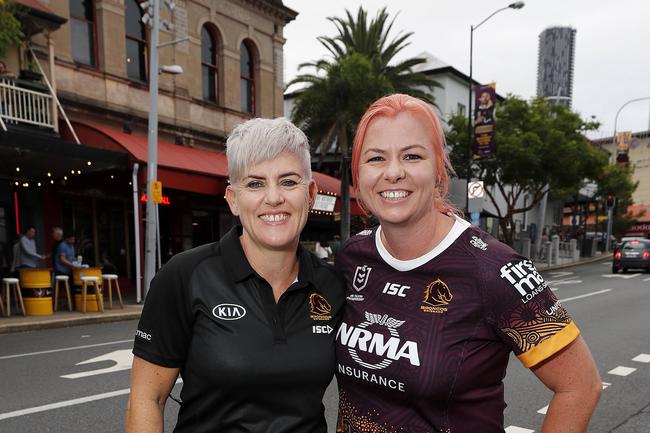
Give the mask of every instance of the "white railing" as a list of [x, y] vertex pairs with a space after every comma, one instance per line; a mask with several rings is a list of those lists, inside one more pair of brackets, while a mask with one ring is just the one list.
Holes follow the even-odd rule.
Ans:
[[6, 78], [0, 78], [0, 117], [4, 124], [16, 124], [21, 123], [54, 129], [55, 127], [52, 117], [52, 94], [41, 92], [28, 89], [18, 86], [15, 80]]

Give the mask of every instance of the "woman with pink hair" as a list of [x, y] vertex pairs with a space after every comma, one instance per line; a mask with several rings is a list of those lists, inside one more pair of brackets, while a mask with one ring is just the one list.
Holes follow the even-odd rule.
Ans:
[[504, 390], [503, 379], [511, 351], [554, 393], [541, 432], [585, 432], [602, 388], [596, 365], [572, 318], [558, 300], [530, 260], [460, 218], [447, 196], [451, 166], [447, 155], [442, 127], [431, 107], [419, 99], [397, 93], [380, 99], [370, 106], [359, 123], [354, 142], [352, 160], [352, 178], [361, 206], [379, 220], [379, 225], [350, 238], [339, 254], [337, 265], [347, 281], [345, 314], [337, 335], [337, 376], [340, 392], [339, 432], [463, 432], [503, 433]]

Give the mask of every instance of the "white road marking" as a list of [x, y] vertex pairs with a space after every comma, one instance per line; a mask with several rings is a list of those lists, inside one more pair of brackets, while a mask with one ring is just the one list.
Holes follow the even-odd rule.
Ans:
[[556, 281], [548, 281], [546, 282], [550, 285], [559, 286], [557, 285], [575, 284], [579, 284], [583, 282], [582, 280], [560, 280]]
[[32, 356], [53, 353], [65, 351], [76, 350], [102, 346], [118, 344], [127, 343], [132, 343], [134, 339], [130, 339], [126, 340], [120, 340], [103, 343], [99, 343], [79, 346], [69, 347], [57, 349], [19, 354], [12, 355], [0, 356], [0, 360], [9, 359], [27, 356]]
[[601, 275], [602, 277], [609, 278], [616, 278], [629, 279], [637, 277], [642, 274], [637, 273], [633, 274], [620, 274], [616, 273], [618, 274], [605, 274]]
[[105, 368], [60, 376], [61, 378], [74, 379], [120, 371], [132, 369], [131, 368], [133, 360], [133, 355], [131, 349], [124, 349], [115, 351], [84, 361], [78, 363], [75, 365], [82, 365], [105, 361], [114, 361], [115, 363], [113, 366]]
[[573, 300], [579, 299], [596, 295], [608, 292], [612, 290], [613, 289], [604, 289], [599, 291], [587, 293], [585, 294], [572, 297], [563, 299], [560, 299], [560, 302], [565, 302]]
[[514, 426], [509, 426], [505, 428], [505, 432], [508, 433], [533, 433], [536, 431], [534, 430], [528, 429], [520, 427]]
[[636, 368], [627, 367], [623, 366], [619, 366], [609, 371], [608, 374], [616, 375], [621, 376], [627, 376], [637, 370], [636, 369]]
[[566, 276], [572, 275], [575, 272], [563, 271], [558, 271], [554, 272], [551, 272], [548, 274], [553, 275], [554, 278], [560, 278]]
[[650, 354], [640, 354], [631, 360], [644, 363], [650, 363]]
[[537, 411], [537, 413], [539, 413], [545, 415], [546, 415], [547, 411], [549, 406], [548, 405], [544, 407]]
[[[130, 388], [103, 393], [54, 403], [18, 410], [4, 413], [0, 413], [0, 420], [18, 417], [65, 407], [83, 404], [94, 401], [116, 397], [122, 395], [129, 394]], [[182, 383], [182, 379], [178, 378], [176, 384]]]
[[611, 384], [611, 383], [606, 382], [602, 382], [602, 388], [603, 390], [612, 385]]
[[650, 277], [646, 278], [642, 281], [645, 282], [650, 281]]

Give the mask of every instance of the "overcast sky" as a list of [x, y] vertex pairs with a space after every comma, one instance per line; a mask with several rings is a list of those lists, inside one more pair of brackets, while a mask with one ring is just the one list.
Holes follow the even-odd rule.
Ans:
[[[512, 93], [529, 99], [536, 94], [538, 35], [550, 26], [570, 26], [577, 29], [573, 91], [573, 109], [586, 118], [594, 115], [603, 125], [593, 137], [611, 136], [617, 110], [630, 99], [650, 96], [650, 0], [526, 0], [524, 9], [503, 11], [493, 17], [474, 32], [473, 76], [477, 81], [487, 83], [495, 80], [499, 94]], [[393, 30], [412, 32], [411, 45], [404, 50], [401, 60], [427, 51], [466, 74], [469, 70], [469, 47], [470, 25], [475, 25], [496, 10], [508, 4], [508, 0], [344, 0], [284, 0], [284, 4], [298, 12], [298, 18], [285, 27], [285, 78], [288, 82], [297, 74], [298, 64], [325, 56], [326, 52], [315, 39], [319, 35], [335, 35], [335, 28], [325, 17], [344, 16], [346, 8], [355, 14], [361, 3], [372, 17], [384, 5], [392, 17], [399, 12]], [[650, 129], [650, 100], [630, 104], [621, 111], [616, 130], [644, 131]]]

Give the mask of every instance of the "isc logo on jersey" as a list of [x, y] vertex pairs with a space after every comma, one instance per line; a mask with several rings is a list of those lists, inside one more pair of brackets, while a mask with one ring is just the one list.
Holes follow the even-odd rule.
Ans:
[[[342, 322], [336, 336], [337, 340], [343, 345], [347, 347], [351, 357], [359, 364], [366, 368], [376, 370], [383, 369], [389, 366], [393, 361], [406, 360], [413, 366], [420, 366], [417, 342], [408, 340], [402, 341], [397, 329], [406, 322], [391, 318], [387, 314], [382, 315], [365, 312], [365, 321], [356, 326]], [[363, 352], [374, 355], [382, 359], [378, 362], [367, 362], [368, 357], [363, 355]]]
[[394, 283], [387, 282], [382, 291], [382, 293], [394, 296], [402, 297], [406, 297], [406, 291], [410, 289], [410, 286], [402, 285]]
[[512, 284], [521, 296], [524, 305], [545, 289], [547, 285], [543, 278], [538, 272], [533, 264], [530, 260], [523, 260], [516, 263], [510, 262], [500, 268], [500, 277], [506, 280]]

